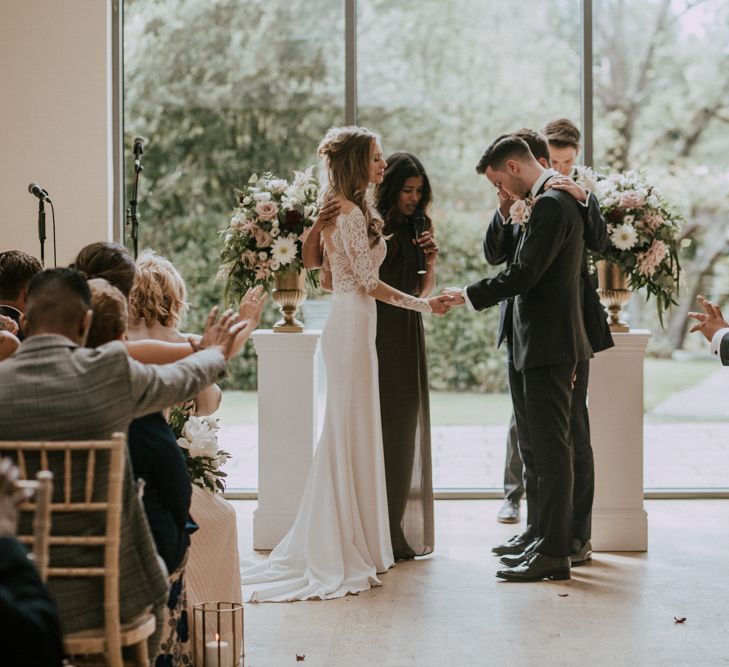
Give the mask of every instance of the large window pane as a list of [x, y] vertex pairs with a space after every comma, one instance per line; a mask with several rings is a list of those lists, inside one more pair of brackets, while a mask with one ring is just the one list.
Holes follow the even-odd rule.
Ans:
[[[140, 248], [150, 247], [173, 260], [187, 282], [190, 308], [185, 327], [198, 332], [208, 308], [222, 299], [222, 286], [215, 282], [220, 241], [218, 231], [225, 227], [235, 201], [235, 188], [246, 184], [251, 173], [269, 171], [290, 178], [294, 169], [302, 169], [314, 162], [317, 144], [329, 126], [342, 123], [344, 96], [344, 12], [341, 0], [269, 0], [265, 2], [241, 2], [237, 0], [126, 0], [124, 7], [124, 88], [125, 144], [128, 150], [135, 135], [148, 136], [140, 200]], [[256, 453], [255, 394], [231, 394], [224, 402], [221, 443], [236, 457], [230, 462], [231, 485], [256, 486]], [[232, 368], [228, 388], [255, 390], [255, 356], [249, 351], [244, 359]], [[127, 187], [132, 176], [127, 166]]]
[[[386, 154], [403, 149], [416, 154], [424, 164], [434, 188], [434, 222], [440, 245], [438, 284], [461, 285], [495, 271], [486, 269], [482, 248], [483, 235], [496, 205], [495, 190], [474, 171], [480, 154], [490, 141], [502, 133], [525, 127], [540, 129], [552, 118], [567, 116], [580, 125], [580, 67], [581, 21], [579, 0], [508, 2], [472, 0], [406, 2], [402, 0], [361, 0], [358, 4], [358, 121], [381, 134]], [[462, 311], [445, 318], [427, 318], [433, 433], [434, 483], [436, 487], [502, 487], [506, 430], [511, 411], [506, 384], [504, 350], [495, 350], [498, 308], [472, 316]]]
[[628, 307], [630, 326], [650, 329], [655, 335], [648, 352], [661, 358], [648, 360], [646, 367], [646, 487], [729, 487], [729, 466], [726, 461], [729, 414], [719, 397], [726, 378], [717, 361], [708, 358], [704, 337], [687, 333], [686, 312], [698, 308], [694, 297], [700, 293], [725, 303], [729, 294], [726, 219], [729, 209], [729, 174], [727, 168], [729, 100], [729, 5], [722, 0], [706, 0], [699, 2], [644, 0], [640, 2], [605, 0], [595, 4], [595, 162], [609, 169], [645, 169], [655, 183], [673, 200], [686, 217], [685, 238], [681, 256], [684, 278], [678, 304], [665, 319], [665, 330], [660, 327], [653, 300], [647, 303], [643, 295], [634, 295]]

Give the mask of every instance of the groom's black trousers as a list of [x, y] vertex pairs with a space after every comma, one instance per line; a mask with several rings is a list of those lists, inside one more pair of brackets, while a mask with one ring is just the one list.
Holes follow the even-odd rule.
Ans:
[[573, 530], [573, 506], [572, 499], [574, 479], [572, 438], [570, 434], [570, 419], [572, 396], [572, 381], [575, 371], [575, 364], [546, 365], [517, 371], [509, 362], [509, 380], [518, 433], [519, 449], [524, 465], [524, 478], [527, 501], [527, 525], [525, 536], [540, 538], [535, 551], [554, 557], [568, 556], [571, 552], [571, 541]]

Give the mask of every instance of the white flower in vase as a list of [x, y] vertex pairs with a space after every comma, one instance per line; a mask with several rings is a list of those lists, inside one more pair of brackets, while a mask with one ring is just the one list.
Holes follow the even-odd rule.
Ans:
[[620, 250], [629, 250], [635, 246], [638, 240], [638, 236], [634, 227], [629, 222], [615, 226], [610, 235], [610, 239], [613, 245]]
[[296, 237], [291, 235], [280, 236], [274, 240], [271, 250], [272, 259], [279, 262], [282, 265], [287, 265], [296, 258]]

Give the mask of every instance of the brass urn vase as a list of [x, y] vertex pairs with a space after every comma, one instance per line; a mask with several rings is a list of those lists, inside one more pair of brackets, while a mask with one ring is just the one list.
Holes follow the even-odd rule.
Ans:
[[598, 278], [598, 294], [601, 303], [606, 309], [608, 313], [608, 320], [611, 331], [616, 332], [629, 332], [629, 326], [621, 318], [622, 307], [628, 302], [632, 295], [632, 291], [628, 287], [628, 278], [623, 269], [618, 265], [602, 259], [596, 263]]
[[279, 306], [282, 317], [273, 327], [273, 332], [290, 333], [299, 333], [304, 331], [304, 324], [296, 318], [299, 307], [306, 301], [306, 272], [302, 270], [289, 269], [284, 271], [277, 271], [274, 275], [274, 288], [272, 294], [273, 301]]

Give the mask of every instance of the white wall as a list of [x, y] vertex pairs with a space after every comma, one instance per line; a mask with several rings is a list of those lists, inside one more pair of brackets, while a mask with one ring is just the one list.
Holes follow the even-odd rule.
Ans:
[[[92, 241], [112, 239], [113, 167], [112, 155], [111, 52], [111, 9], [109, 0], [0, 0], [0, 250], [20, 249], [39, 256], [37, 228], [37, 200], [27, 192], [28, 183], [37, 180], [48, 192], [56, 205], [58, 265], [68, 264], [82, 246]], [[46, 266], [53, 266], [51, 208], [47, 206]]]

